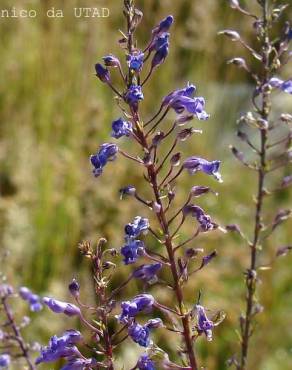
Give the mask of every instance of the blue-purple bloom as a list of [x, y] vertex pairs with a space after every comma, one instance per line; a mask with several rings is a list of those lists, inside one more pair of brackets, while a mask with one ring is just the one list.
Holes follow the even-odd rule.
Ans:
[[135, 263], [139, 257], [143, 255], [144, 253], [144, 244], [142, 241], [138, 240], [129, 240], [121, 249], [121, 253], [124, 257], [123, 261], [126, 265]]
[[202, 231], [204, 232], [212, 230], [218, 228], [218, 225], [212, 221], [210, 216], [206, 214], [202, 208], [198, 206], [194, 205], [188, 205], [183, 208], [183, 212], [184, 216], [191, 214], [192, 217], [195, 217], [200, 225]]
[[141, 86], [139, 85], [131, 85], [127, 91], [124, 96], [125, 101], [131, 106], [134, 111], [137, 111], [139, 101], [144, 99], [144, 97]]
[[203, 97], [192, 97], [196, 90], [196, 86], [188, 84], [185, 88], [176, 90], [171, 93], [164, 98], [162, 102], [162, 106], [167, 106], [175, 110], [176, 113], [180, 114], [186, 111], [194, 115], [201, 120], [206, 120], [210, 117], [204, 110], [205, 105], [205, 101]]
[[170, 15], [165, 18], [152, 30], [152, 34], [156, 36], [168, 31], [173, 23], [173, 19], [174, 20], [172, 15]]
[[147, 325], [142, 326], [141, 324], [135, 322], [135, 321], [129, 326], [128, 331], [129, 335], [135, 343], [139, 344], [139, 345], [144, 347], [148, 347], [150, 343], [150, 330], [147, 326]]
[[100, 147], [96, 154], [90, 156], [90, 161], [94, 168], [93, 171], [94, 176], [97, 177], [101, 175], [103, 170], [103, 168], [107, 163], [109, 161], [113, 161], [116, 157], [117, 151], [118, 153], [118, 149], [117, 145], [110, 143], [105, 143], [100, 146]]
[[129, 195], [127, 196], [132, 196], [136, 194], [136, 188], [134, 186], [130, 185], [127, 186], [122, 188], [119, 191], [121, 199], [124, 197], [122, 196]]
[[153, 362], [146, 353], [145, 353], [140, 356], [140, 357], [137, 364], [139, 370], [155, 370], [155, 367]]
[[102, 82], [106, 83], [110, 81], [110, 74], [108, 70], [102, 64], [98, 63], [94, 65], [96, 66], [95, 67], [96, 75]]
[[82, 315], [80, 309], [76, 305], [54, 299], [55, 298], [44, 297], [43, 300], [44, 304], [46, 304], [53, 312], [58, 313], [63, 313], [68, 316]]
[[214, 327], [214, 323], [210, 320], [208, 318], [205, 312], [205, 311], [204, 307], [200, 305], [196, 305], [197, 315], [197, 327], [199, 332], [204, 332], [208, 341], [212, 341], [212, 330]]
[[140, 72], [142, 68], [144, 59], [144, 53], [140, 51], [138, 51], [131, 54], [130, 53], [127, 57], [127, 60], [129, 68], [137, 72]]
[[133, 276], [136, 278], [143, 280], [150, 283], [153, 282], [155, 282], [157, 279], [157, 274], [160, 269], [161, 269], [162, 265], [161, 263], [155, 263], [151, 264], [144, 264], [139, 267], [133, 272]]
[[269, 83], [269, 85], [273, 87], [278, 88], [284, 92], [291, 94], [292, 94], [292, 79], [291, 79], [284, 81], [278, 78], [274, 77], [270, 79], [268, 83]]
[[117, 317], [120, 323], [125, 324], [129, 323], [137, 314], [143, 311], [143, 312], [147, 312], [151, 311], [152, 307], [155, 302], [155, 300], [153, 296], [149, 294], [141, 294], [136, 296], [130, 301], [123, 301], [121, 304], [122, 313]]
[[19, 294], [21, 298], [29, 303], [30, 309], [33, 312], [37, 312], [41, 310], [42, 310], [43, 307], [41, 303], [40, 298], [37, 294], [33, 294], [27, 287], [20, 287], [19, 290]]
[[10, 364], [11, 360], [9, 354], [1, 354], [0, 357], [0, 368], [8, 368], [8, 367]]
[[48, 346], [41, 349], [41, 355], [35, 360], [37, 365], [43, 362], [53, 362], [61, 358], [69, 358], [78, 357], [80, 354], [78, 348], [74, 345], [82, 340], [82, 336], [80, 332], [72, 329], [72, 330], [65, 331], [61, 337], [53, 336], [50, 340]]
[[112, 122], [112, 132], [111, 136], [117, 139], [123, 136], [130, 136], [133, 130], [132, 129], [132, 123], [128, 121], [126, 121], [121, 118], [118, 119]]
[[151, 67], [152, 69], [158, 66], [163, 63], [167, 56], [169, 51], [169, 44], [170, 43], [166, 42], [156, 51], [152, 60]]
[[119, 59], [113, 55], [111, 54], [108, 55], [103, 57], [104, 63], [107, 67], [119, 67], [120, 65]]
[[128, 332], [133, 341], [144, 347], [148, 347], [151, 342], [150, 341], [150, 330], [155, 328], [159, 328], [163, 326], [162, 320], [159, 318], [155, 318], [157, 319], [152, 319], [147, 321], [146, 325], [141, 325], [137, 323], [134, 321], [129, 325]]
[[68, 363], [64, 365], [61, 369], [62, 370], [78, 370], [91, 369], [91, 365], [92, 366], [96, 365], [96, 360], [94, 359], [86, 359], [78, 357], [72, 357], [74, 358], [69, 358], [69, 359]]
[[152, 52], [153, 50], [158, 51], [162, 45], [163, 46], [166, 43], [168, 43], [170, 34], [168, 33], [164, 33], [160, 35], [155, 37], [151, 43], [150, 48], [149, 46], [149, 51]]
[[143, 234], [147, 232], [149, 228], [149, 221], [147, 218], [139, 217], [141, 216], [136, 216], [133, 221], [133, 222], [126, 225], [125, 228], [126, 237], [127, 239], [129, 238], [134, 239], [143, 233]]
[[212, 175], [220, 182], [222, 182], [221, 174], [217, 171], [219, 171], [220, 164], [221, 162], [219, 160], [211, 161], [198, 157], [188, 157], [184, 162], [183, 167], [188, 170], [189, 174], [194, 174], [199, 171], [201, 171], [205, 173], [205, 174]]

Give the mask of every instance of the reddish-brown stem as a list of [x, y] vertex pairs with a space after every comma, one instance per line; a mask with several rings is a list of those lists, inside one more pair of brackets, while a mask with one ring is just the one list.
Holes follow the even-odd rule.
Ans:
[[3, 298], [2, 301], [3, 307], [8, 320], [8, 322], [14, 332], [15, 338], [18, 343], [22, 353], [21, 356], [24, 357], [30, 370], [35, 370], [36, 368], [33, 364], [30, 358], [28, 349], [24, 341], [19, 328], [15, 322], [13, 315], [13, 314], [9, 305], [6, 298]]

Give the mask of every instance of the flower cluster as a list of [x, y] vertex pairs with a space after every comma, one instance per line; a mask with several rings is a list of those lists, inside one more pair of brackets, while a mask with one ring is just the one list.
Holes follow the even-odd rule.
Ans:
[[[122, 116], [111, 122], [111, 135], [114, 139], [130, 141], [129, 150], [137, 151], [133, 154], [123, 149], [121, 144], [103, 143], [90, 158], [95, 178], [100, 176], [108, 162], [115, 160], [118, 154], [143, 168], [145, 181], [151, 192], [144, 195], [145, 186], [140, 189], [132, 185], [124, 186], [119, 192], [122, 199], [128, 196], [143, 205], [152, 216], [148, 217], [137, 216], [124, 227], [124, 242], [119, 250], [105, 247], [106, 239], [100, 239], [96, 248], [92, 248], [90, 242], [84, 242], [79, 245], [81, 253], [91, 261], [94, 278], [94, 285], [99, 303], [97, 307], [88, 306], [81, 301], [79, 284], [74, 278], [68, 288], [76, 304], [73, 304], [46, 297], [42, 301], [53, 313], [75, 316], [92, 332], [97, 353], [103, 357], [100, 363], [84, 357], [76, 346], [84, 341], [79, 332], [67, 331], [60, 337], [52, 336], [48, 346], [43, 348], [37, 363], [52, 362], [64, 357], [68, 362], [63, 369], [103, 368], [114, 369], [114, 350], [128, 338], [138, 345], [147, 349], [139, 358], [134, 368], [142, 370], [154, 370], [160, 368], [182, 368], [179, 364], [170, 361], [167, 354], [155, 344], [150, 331], [159, 328], [177, 333], [183, 342], [181, 363], [188, 365], [187, 369], [198, 369], [194, 348], [196, 340], [204, 333], [210, 341], [215, 324], [207, 318], [204, 307], [197, 302], [197, 316], [193, 315], [194, 302], [185, 302], [183, 296], [184, 285], [191, 275], [209, 264], [218, 252], [213, 252], [204, 256], [199, 267], [194, 269], [197, 253], [186, 253], [183, 247], [191, 242], [200, 234], [215, 230], [220, 228], [203, 209], [190, 201], [213, 191], [209, 188], [199, 185], [192, 188], [186, 202], [177, 209], [174, 200], [176, 196], [176, 185], [185, 168], [191, 175], [200, 171], [222, 182], [219, 170], [220, 160], [211, 161], [195, 156], [184, 158], [183, 152], [177, 151], [177, 145], [188, 140], [195, 134], [203, 132], [190, 124], [192, 120], [206, 120], [210, 117], [205, 110], [205, 98], [196, 95], [196, 87], [189, 83], [183, 88], [173, 90], [162, 98], [158, 112], [146, 120], [140, 111], [140, 106], [144, 99], [144, 87], [154, 72], [165, 62], [170, 50], [170, 30], [175, 19], [170, 15], [166, 17], [153, 28], [147, 47], [139, 48], [134, 36], [135, 31], [143, 16], [142, 12], [135, 8], [133, 0], [124, 0], [127, 29], [119, 43], [125, 52], [124, 64], [117, 56], [110, 54], [103, 57], [103, 63], [95, 63], [96, 76], [115, 93]], [[117, 306], [116, 300], [120, 300], [120, 292], [134, 279], [138, 280], [137, 285], [143, 284], [144, 292], [135, 296], [131, 299], [121, 301], [119, 315], [114, 312]], [[166, 305], [156, 299], [149, 290], [157, 282], [177, 300], [170, 299], [171, 305]], [[193, 236], [184, 240], [180, 232], [184, 222], [188, 220], [187, 215], [194, 217], [199, 225]], [[125, 282], [118, 283], [112, 279], [116, 270], [136, 263], [138, 259], [144, 260], [142, 264], [133, 268]], [[163, 120], [170, 120], [172, 111], [176, 119], [164, 132], [161, 127]], [[111, 73], [117, 73], [121, 80], [121, 85], [115, 85]], [[168, 137], [174, 142], [166, 151], [163, 144]], [[96, 312], [97, 316], [92, 321], [87, 319], [87, 312]], [[157, 310], [161, 317], [143, 318]], [[148, 238], [147, 233], [154, 239], [154, 243], [144, 239]], [[114, 316], [118, 320], [113, 324], [108, 324]], [[117, 258], [121, 258], [125, 264], [117, 262]], [[165, 274], [162, 279], [158, 274]]]

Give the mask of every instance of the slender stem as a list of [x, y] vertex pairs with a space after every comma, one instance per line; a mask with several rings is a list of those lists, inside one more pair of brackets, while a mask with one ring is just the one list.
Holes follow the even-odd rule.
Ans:
[[16, 324], [14, 320], [13, 314], [10, 307], [7, 302], [5, 297], [4, 299], [3, 297], [2, 302], [5, 313], [8, 319], [14, 333], [16, 339], [19, 344], [20, 348], [22, 352], [22, 355], [25, 359], [30, 370], [34, 370], [36, 369], [32, 362], [30, 358], [28, 349], [23, 339], [19, 328]]
[[[184, 301], [183, 292], [179, 282], [179, 274], [174, 252], [174, 248], [170, 234], [164, 208], [160, 197], [158, 184], [157, 173], [157, 169], [155, 168], [155, 164], [151, 164], [148, 168], [148, 175], [151, 183], [155, 198], [156, 202], [162, 207], [159, 213], [156, 213], [157, 218], [163, 232], [165, 240], [165, 244], [167, 251], [171, 269], [173, 280], [174, 289], [178, 304], [179, 312], [181, 318], [183, 329], [183, 334], [186, 347], [186, 352], [188, 356], [190, 364], [193, 370], [197, 370], [198, 368], [192, 341], [192, 336], [190, 328], [189, 315], [186, 314], [184, 306]], [[148, 145], [147, 140], [142, 131], [140, 135], [144, 147], [147, 152], [149, 148]]]
[[[252, 321], [254, 302], [254, 298], [256, 290], [256, 282], [257, 256], [258, 244], [261, 232], [261, 225], [264, 195], [264, 189], [266, 170], [266, 160], [267, 130], [261, 130], [260, 133], [261, 148], [260, 153], [260, 166], [258, 172], [258, 182], [257, 199], [254, 226], [254, 234], [253, 241], [251, 245], [250, 264], [249, 271], [247, 272], [246, 281], [247, 292], [246, 301], [246, 310], [245, 319], [242, 332], [241, 355], [239, 370], [245, 370], [247, 366], [249, 342], [252, 332]], [[269, 43], [268, 28], [268, 0], [264, 0], [263, 9], [263, 19], [264, 23], [263, 27], [264, 31], [263, 57], [264, 69], [264, 75], [262, 81], [262, 85], [266, 84], [269, 79], [270, 72], [268, 47]], [[259, 116], [268, 122], [270, 106], [270, 101], [269, 92], [263, 90], [262, 97], [262, 108]]]

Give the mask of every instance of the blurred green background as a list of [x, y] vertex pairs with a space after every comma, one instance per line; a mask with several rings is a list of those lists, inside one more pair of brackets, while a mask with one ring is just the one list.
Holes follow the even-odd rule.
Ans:
[[[67, 284], [74, 275], [81, 281], [83, 299], [94, 300], [89, 265], [80, 255], [77, 246], [82, 239], [95, 241], [103, 235], [112, 247], [120, 247], [123, 237], [123, 226], [135, 215], [142, 212], [132, 199], [120, 203], [117, 191], [122, 185], [133, 184], [143, 192], [142, 175], [121, 157], [114, 163], [109, 165], [100, 179], [93, 178], [88, 158], [102, 142], [109, 140], [111, 121], [119, 115], [110, 91], [95, 78], [93, 65], [105, 54], [111, 53], [123, 57], [117, 42], [119, 36], [118, 29], [124, 29], [121, 0], [58, 1], [54, 0], [1, 0], [0, 9], [18, 8], [35, 9], [38, 14], [36, 18], [0, 18], [0, 184], [1, 188], [0, 209], [0, 249], [10, 251], [9, 259], [1, 264], [11, 282], [15, 284], [25, 284], [41, 294], [50, 294], [62, 299], [68, 299]], [[178, 201], [185, 199], [191, 186], [196, 184], [209, 185], [219, 192], [219, 196], [207, 196], [198, 203], [221, 224], [238, 223], [249, 236], [252, 231], [253, 197], [256, 187], [255, 176], [235, 161], [228, 148], [230, 143], [240, 146], [236, 134], [236, 121], [240, 114], [250, 108], [251, 82], [246, 74], [232, 66], [226, 66], [226, 59], [236, 56], [245, 56], [250, 64], [257, 66], [238, 45], [216, 34], [221, 28], [236, 28], [256, 47], [250, 21], [228, 8], [226, 0], [179, 0], [137, 0], [137, 6], [144, 12], [144, 20], [138, 32], [139, 45], [146, 45], [152, 27], [167, 14], [173, 14], [176, 20], [171, 33], [170, 54], [165, 64], [156, 71], [150, 83], [144, 89], [143, 116], [149, 117], [158, 110], [160, 99], [174, 89], [185, 85], [188, 80], [198, 86], [198, 94], [206, 97], [207, 111], [212, 117], [206, 122], [193, 122], [197, 127], [205, 129], [203, 135], [195, 136], [184, 145], [186, 154], [221, 160], [224, 183], [220, 184], [201, 175], [194, 177], [184, 175], [178, 190]], [[208, 251], [218, 249], [219, 257], [187, 286], [188, 303], [194, 304], [200, 288], [203, 292], [203, 303], [212, 311], [225, 310], [227, 318], [215, 331], [214, 342], [208, 343], [200, 338], [197, 351], [202, 363], [208, 369], [226, 369], [225, 361], [238, 349], [236, 330], [244, 296], [243, 270], [248, 260], [248, 249], [237, 236], [215, 232], [199, 238], [198, 245]], [[260, 301], [265, 307], [265, 312], [258, 317], [259, 327], [252, 339], [250, 369], [267, 370], [291, 370], [292, 323], [291, 314], [291, 255], [274, 262], [272, 270], [263, 271], [259, 292]], [[72, 320], [54, 315], [45, 310], [40, 314], [35, 314], [30, 332], [26, 331], [27, 338], [45, 343], [51, 335], [73, 326]], [[273, 258], [277, 247], [291, 242], [291, 227], [289, 223], [278, 229], [271, 240], [264, 247], [260, 262], [265, 265]], [[286, 190], [268, 199], [266, 209], [267, 220], [271, 220], [279, 208], [288, 208], [292, 195]], [[73, 7], [93, 7], [107, 6], [110, 10], [109, 18], [74, 18]], [[291, 95], [275, 94], [273, 98], [276, 115], [283, 111], [291, 113]], [[140, 349], [128, 342], [131, 347], [124, 347], [118, 358], [118, 363], [134, 364]], [[63, 10], [64, 18], [46, 18], [46, 11], [52, 7]], [[154, 286], [151, 292], [165, 303], [171, 299]], [[270, 184], [271, 188], [280, 182], [284, 171], [274, 172]], [[141, 290], [141, 286], [132, 284], [123, 295], [129, 297]], [[163, 346], [169, 334], [160, 329], [156, 342]], [[118, 281], [129, 274], [129, 267], [119, 269]], [[283, 69], [283, 77], [291, 77], [291, 64]], [[256, 1], [241, 2], [258, 12]], [[130, 152], [134, 150], [125, 139], [122, 144]], [[192, 225], [187, 225], [183, 232], [190, 234]], [[174, 357], [174, 346], [168, 350]]]

